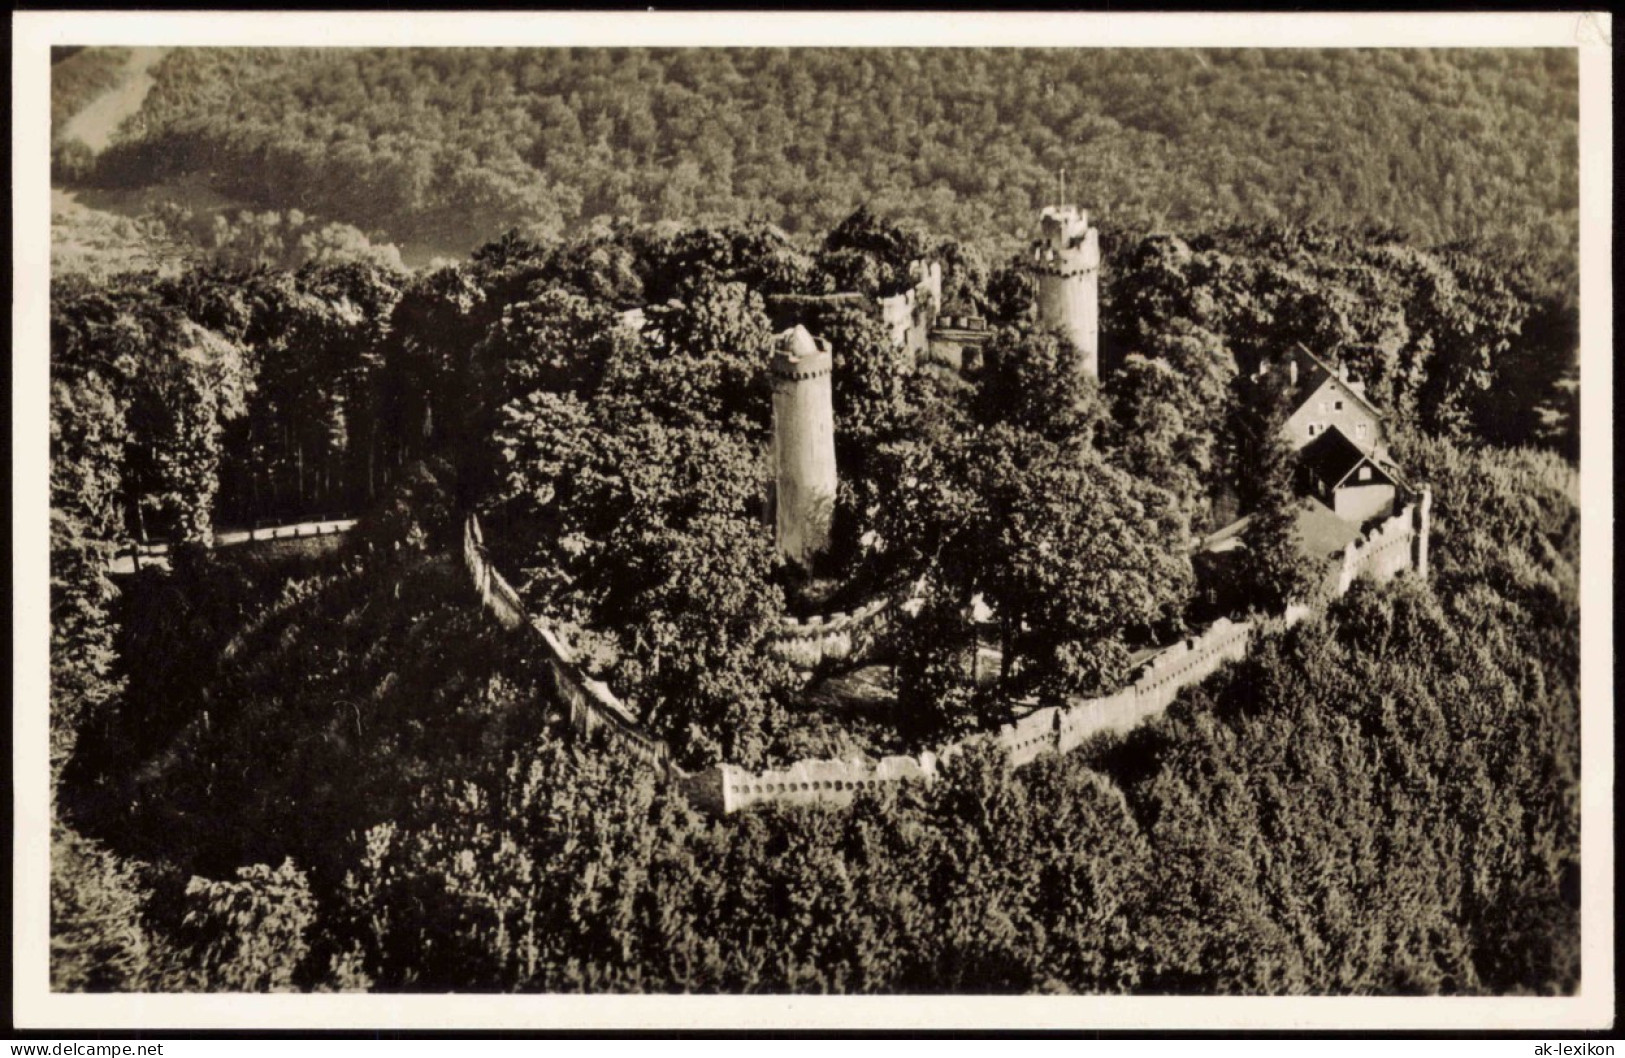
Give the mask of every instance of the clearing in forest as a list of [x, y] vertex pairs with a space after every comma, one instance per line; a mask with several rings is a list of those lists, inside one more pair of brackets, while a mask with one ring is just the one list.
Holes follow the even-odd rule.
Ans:
[[134, 47], [116, 85], [93, 100], [68, 121], [63, 131], [63, 140], [77, 139], [98, 153], [107, 147], [115, 131], [126, 119], [138, 111], [156, 81], [150, 71], [170, 49], [162, 47]]

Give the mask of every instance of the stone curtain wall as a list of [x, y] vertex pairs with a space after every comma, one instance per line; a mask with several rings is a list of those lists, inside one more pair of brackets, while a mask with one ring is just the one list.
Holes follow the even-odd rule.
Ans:
[[[335, 542], [331, 539], [349, 532], [357, 524], [355, 519], [345, 518], [303, 522], [291, 525], [245, 530], [238, 530], [214, 534], [209, 546], [216, 549], [245, 545], [292, 541], [308, 542], [318, 538], [330, 538], [322, 542], [323, 548]], [[109, 564], [109, 573], [128, 574], [140, 566], [166, 565], [171, 545], [168, 541], [148, 544], [132, 544], [115, 553]]]
[[637, 719], [603, 682], [587, 676], [576, 664], [572, 650], [545, 627], [530, 619], [519, 596], [487, 559], [478, 520], [472, 513], [465, 523], [463, 549], [465, 563], [483, 607], [494, 615], [504, 629], [524, 629], [540, 649], [556, 700], [567, 712], [572, 728], [585, 738], [602, 731], [610, 740], [651, 763], [662, 764], [669, 758], [666, 744], [640, 730]]
[[[1166, 709], [1181, 689], [1206, 678], [1226, 662], [1246, 656], [1256, 624], [1221, 619], [1200, 636], [1191, 637], [1160, 652], [1143, 667], [1137, 679], [1114, 694], [1099, 698], [1073, 699], [1064, 707], [1037, 708], [993, 734], [973, 736], [1004, 746], [1017, 766], [1049, 753], [1070, 751], [1101, 732], [1125, 732]], [[955, 743], [915, 756], [890, 756], [877, 761], [858, 758], [847, 760], [801, 760], [786, 768], [752, 772], [727, 764], [715, 769], [721, 789], [720, 810], [727, 813], [769, 801], [796, 804], [849, 804], [857, 793], [905, 781], [926, 780], [935, 777], [941, 764], [961, 752], [965, 743]]]
[[310, 522], [286, 526], [219, 533], [214, 536], [214, 547], [225, 547], [241, 544], [344, 533], [354, 528], [357, 519], [349, 518]]
[[[471, 514], [465, 527], [464, 558], [483, 603], [508, 628], [531, 628], [550, 667], [556, 698], [568, 707], [573, 727], [584, 735], [600, 730], [652, 763], [664, 766], [695, 805], [722, 815], [765, 803], [847, 805], [861, 791], [881, 789], [903, 781], [928, 781], [968, 743], [954, 743], [913, 756], [801, 760], [783, 768], [753, 772], [727, 763], [689, 775], [670, 765], [666, 746], [638, 729], [636, 718], [598, 681], [586, 677], [574, 663], [570, 649], [547, 630], [526, 617], [517, 595], [486, 560], [477, 520]], [[994, 733], [971, 736], [1003, 745], [1017, 766], [1047, 754], [1070, 752], [1101, 733], [1124, 733], [1164, 711], [1184, 688], [1203, 681], [1226, 663], [1244, 658], [1263, 624], [1294, 625], [1310, 614], [1309, 606], [1294, 603], [1281, 617], [1265, 622], [1234, 622], [1223, 617], [1201, 633], [1164, 648], [1142, 665], [1133, 681], [1109, 696], [1071, 699], [1065, 706], [1036, 708]], [[1401, 511], [1346, 547], [1337, 589], [1340, 596], [1361, 575], [1383, 582], [1410, 568], [1426, 575], [1431, 492], [1425, 486]], [[834, 619], [785, 623], [807, 633], [774, 641], [770, 649], [795, 652], [813, 664], [851, 651], [862, 632], [888, 622], [898, 600], [886, 598]]]
[[[891, 756], [877, 761], [855, 758], [848, 760], [801, 760], [785, 768], [752, 773], [727, 763], [713, 769], [720, 792], [719, 811], [727, 813], [765, 803], [847, 805], [860, 791], [874, 790], [900, 782], [929, 780], [936, 776], [940, 757], [927, 750], [917, 757]], [[955, 746], [943, 751], [951, 755], [959, 749]]]
[[1431, 504], [1431, 489], [1425, 485], [1419, 494], [1410, 496], [1399, 511], [1346, 545], [1338, 577], [1337, 594], [1343, 595], [1362, 575], [1383, 583], [1409, 569], [1415, 569], [1424, 577], [1427, 572], [1427, 542]]
[[463, 549], [465, 562], [483, 607], [494, 615], [503, 627], [512, 630], [527, 624], [522, 602], [516, 592], [487, 560], [483, 543], [483, 535], [476, 516], [470, 515], [465, 525]]

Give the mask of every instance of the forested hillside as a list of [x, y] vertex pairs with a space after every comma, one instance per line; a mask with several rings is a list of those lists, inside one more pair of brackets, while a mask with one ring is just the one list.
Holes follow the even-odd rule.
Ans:
[[[125, 224], [79, 218], [50, 288], [52, 984], [64, 990], [642, 991], [1347, 994], [1572, 994], [1579, 979], [1579, 545], [1574, 55], [1532, 51], [174, 50], [158, 62], [141, 108], [99, 156], [58, 141], [63, 211], [117, 206]], [[1431, 572], [1322, 599], [1296, 523], [1293, 452], [1260, 364], [1300, 345], [1336, 364], [1382, 411], [1383, 462], [1432, 493]], [[907, 752], [967, 739], [936, 781], [858, 792], [850, 809], [767, 807], [718, 818], [698, 810], [677, 775], [567, 728], [533, 640], [489, 620], [458, 554], [469, 513], [523, 603], [666, 749], [674, 769], [766, 768], [811, 755]], [[1136, 730], [1018, 768], [977, 735], [1037, 706], [1110, 693], [1148, 656], [1223, 615], [1257, 620], [1255, 647]], [[807, 565], [786, 561], [763, 517], [773, 433], [769, 356], [794, 323], [828, 341], [836, 466], [827, 546]], [[1015, 252], [1060, 172], [1102, 226], [1100, 378], [1078, 371], [1071, 338], [1037, 324], [1031, 271]], [[907, 585], [911, 602], [874, 665], [878, 705], [823, 696], [763, 647], [786, 615], [823, 614]], [[899, 355], [875, 302], [912, 286], [916, 259], [940, 262], [945, 302], [989, 325], [974, 369]], [[360, 520], [334, 554], [286, 558], [211, 546], [217, 529], [344, 513]], [[1192, 542], [1252, 512], [1226, 594], [1201, 583]], [[56, 101], [65, 116], [104, 90], [118, 54], [61, 55]], [[171, 540], [170, 567], [113, 577], [110, 555], [144, 538]], [[1316, 613], [1292, 628], [1263, 619], [1307, 598]]]
[[769, 220], [792, 232], [826, 230], [862, 202], [884, 217], [911, 219], [994, 253], [1023, 238], [1035, 208], [1057, 196], [1058, 172], [1109, 230], [1198, 229], [1236, 221], [1395, 226], [1417, 245], [1483, 238], [1513, 256], [1529, 255], [1558, 284], [1572, 276], [1577, 224], [1577, 67], [1571, 50], [1178, 50], [794, 49], [264, 50], [175, 49], [155, 69], [156, 87], [89, 179], [124, 188], [190, 175], [258, 210], [294, 208], [400, 242], [464, 252], [516, 223], [539, 235], [563, 234], [598, 216], [647, 221]]
[[99, 96], [117, 85], [120, 72], [129, 59], [130, 49], [113, 47], [59, 49], [53, 53], [51, 93], [51, 117], [53, 129], [63, 136], [68, 135], [67, 123]]
[[[474, 611], [430, 563], [308, 581], [247, 609], [245, 623], [205, 633], [237, 644], [219, 665], [178, 655], [155, 678], [182, 672], [206, 708], [153, 766], [119, 755], [115, 775], [98, 822], [113, 852], [63, 836], [57, 979], [117, 988], [370, 988], [387, 991], [1120, 992], [1359, 994], [1569, 992], [1578, 976], [1576, 517], [1556, 458], [1469, 451], [1436, 442], [1414, 452], [1449, 503], [1440, 512], [1436, 582], [1354, 592], [1322, 620], [1302, 625], [1129, 738], [1011, 772], [1000, 759], [976, 753], [955, 762], [942, 781], [837, 811], [773, 809], [712, 821], [637, 761], [535, 732], [524, 675], [506, 677]], [[120, 857], [153, 862], [136, 878]]]
[[[896, 661], [905, 726], [930, 738], [995, 722], [1009, 693], [1068, 694], [1118, 680], [1128, 651], [1190, 601], [1185, 527], [1214, 523], [1216, 496], [1256, 477], [1261, 455], [1234, 436], [1238, 372], [1267, 348], [1301, 340], [1339, 351], [1393, 407], [1396, 453], [1437, 494], [1433, 579], [1353, 592], [1126, 739], [1014, 772], [996, 755], [969, 753], [938, 782], [833, 813], [779, 809], [709, 820], [654, 770], [553, 730], [532, 666], [487, 624], [449, 555], [457, 510], [483, 508], [508, 537], [500, 556], [536, 606], [610, 661], [607, 673], [686, 762], [759, 761], [809, 745], [782, 673], [762, 663], [760, 634], [799, 586], [775, 566], [758, 515], [768, 297], [858, 274], [880, 282], [921, 245], [860, 212], [807, 253], [770, 229], [628, 229], [557, 245], [504, 237], [460, 265], [414, 276], [363, 263], [62, 282], [53, 291], [53, 735], [63, 817], [54, 862], [55, 978], [65, 988], [875, 991], [1566, 992], [1577, 981], [1578, 513], [1571, 463], [1494, 431], [1533, 420], [1533, 396], [1498, 373], [1533, 311], [1526, 291], [1485, 279], [1481, 259], [1291, 230], [1233, 229], [1189, 242], [1161, 236], [1119, 247], [1104, 391], [1078, 381], [1066, 343], [1023, 325], [1020, 275], [960, 266], [948, 282], [1003, 323], [982, 377], [951, 382], [899, 367], [873, 320], [838, 301], [818, 323], [841, 353], [834, 382], [849, 481], [836, 559], [859, 578], [928, 561], [927, 610]], [[254, 572], [185, 545], [173, 571], [110, 586], [100, 560], [143, 527], [200, 544], [217, 520], [290, 516], [339, 504], [363, 510], [355, 546], [321, 569]], [[963, 598], [976, 589], [1004, 616], [1006, 668], [986, 688], [965, 678]], [[616, 307], [656, 299], [640, 332], [623, 324]], [[873, 534], [891, 547], [877, 557], [854, 543]]]

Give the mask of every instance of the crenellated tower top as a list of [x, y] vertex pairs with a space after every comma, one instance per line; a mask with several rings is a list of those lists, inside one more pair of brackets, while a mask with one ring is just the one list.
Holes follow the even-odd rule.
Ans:
[[1039, 237], [1033, 245], [1033, 265], [1039, 271], [1064, 276], [1099, 270], [1100, 260], [1097, 229], [1090, 226], [1088, 213], [1075, 206], [1045, 206], [1040, 214]]
[[774, 380], [801, 381], [830, 374], [832, 370], [832, 354], [828, 342], [814, 337], [804, 326], [798, 324], [792, 328], [778, 334], [770, 361], [770, 370]]

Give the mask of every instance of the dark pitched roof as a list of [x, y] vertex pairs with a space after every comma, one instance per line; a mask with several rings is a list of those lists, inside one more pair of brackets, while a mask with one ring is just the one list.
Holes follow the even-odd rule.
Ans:
[[1336, 425], [1331, 425], [1298, 451], [1299, 465], [1319, 487], [1336, 488], [1345, 482], [1362, 463], [1368, 462], [1381, 474], [1390, 479], [1390, 483], [1399, 484], [1396, 467], [1373, 451], [1368, 451], [1349, 438]]
[[1302, 447], [1298, 453], [1299, 465], [1316, 479], [1331, 487], [1337, 484], [1367, 458], [1367, 454], [1335, 425], [1331, 425]]
[[[1360, 387], [1351, 382], [1342, 380], [1337, 371], [1299, 343], [1283, 357], [1283, 361], [1296, 358], [1300, 361], [1297, 382], [1290, 395], [1291, 404], [1288, 415], [1296, 413], [1328, 379], [1337, 379], [1354, 399], [1362, 405], [1375, 417], [1383, 419], [1384, 413], [1365, 396]], [[1290, 377], [1284, 370], [1280, 376], [1284, 379]]]

